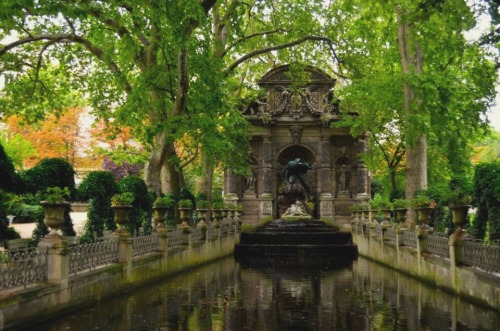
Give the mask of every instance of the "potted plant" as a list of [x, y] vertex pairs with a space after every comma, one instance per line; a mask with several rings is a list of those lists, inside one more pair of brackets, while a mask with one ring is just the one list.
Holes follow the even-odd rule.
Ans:
[[472, 201], [472, 186], [466, 179], [458, 177], [454, 177], [450, 182], [449, 187], [449, 191], [447, 195], [447, 199], [452, 216], [452, 220], [453, 224], [457, 227], [457, 232], [462, 232], [462, 227], [466, 224], [468, 212], [470, 205]]
[[379, 213], [381, 213], [383, 221], [388, 221], [390, 218], [390, 212], [393, 206], [389, 199], [383, 197], [379, 194], [375, 194], [375, 195], [371, 202], [370, 201], [370, 206], [371, 208]]
[[209, 202], [206, 200], [199, 200], [197, 203], [197, 209], [199, 216], [200, 222], [206, 223], [208, 210], [209, 210]]
[[43, 196], [44, 200], [40, 202], [45, 214], [44, 222], [46, 226], [50, 228], [50, 233], [45, 237], [50, 238], [60, 238], [59, 230], [64, 223], [64, 213], [65, 209], [69, 203], [65, 200], [70, 197], [70, 192], [67, 187], [63, 188], [57, 187], [48, 187], [45, 192]]
[[181, 225], [180, 225], [184, 233], [189, 233], [189, 221], [190, 213], [192, 209], [193, 205], [193, 202], [189, 199], [183, 199], [178, 202], [178, 208], [180, 213]]
[[423, 227], [428, 227], [429, 220], [431, 212], [436, 205], [435, 201], [429, 197], [425, 191], [418, 191], [414, 199], [412, 199], [411, 204], [415, 209], [417, 213], [417, 218], [423, 225]]
[[168, 211], [168, 210], [172, 205], [173, 203], [170, 197], [162, 196], [164, 197], [157, 197], [153, 203], [153, 217], [155, 228], [161, 229], [165, 228], [165, 222], [167, 217]]
[[134, 196], [132, 192], [123, 192], [125, 193], [117, 194], [113, 195], [111, 199], [112, 206], [131, 206], [131, 205], [134, 201]]
[[212, 209], [214, 214], [214, 225], [215, 227], [219, 227], [220, 226], [220, 222], [222, 215], [222, 211], [224, 207], [224, 205], [222, 201], [214, 201], [212, 205]]
[[396, 213], [396, 219], [398, 223], [404, 223], [406, 216], [407, 210], [409, 206], [409, 201], [405, 199], [395, 199], [393, 202], [393, 206]]
[[116, 231], [117, 233], [126, 234], [127, 232], [124, 226], [128, 223], [128, 217], [129, 213], [132, 208], [132, 204], [134, 200], [134, 196], [132, 192], [123, 192], [125, 193], [117, 194], [113, 195], [111, 199], [111, 206], [113, 210], [115, 215], [114, 220], [119, 226]]

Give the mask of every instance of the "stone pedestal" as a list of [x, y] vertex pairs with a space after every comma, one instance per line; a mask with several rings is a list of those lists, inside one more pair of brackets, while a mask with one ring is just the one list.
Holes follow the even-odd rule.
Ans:
[[47, 264], [48, 268], [47, 273], [47, 278], [48, 282], [60, 284], [62, 288], [66, 288], [68, 286], [69, 270], [69, 255], [68, 244], [59, 237], [55, 236], [43, 238], [39, 241], [38, 248], [41, 250], [47, 250], [48, 254], [48, 259]]
[[333, 220], [333, 197], [331, 193], [322, 193], [319, 198], [320, 206], [319, 210], [320, 218], [322, 219], [326, 219]]
[[261, 195], [260, 202], [260, 213], [262, 217], [274, 216], [273, 215], [273, 199], [272, 194], [268, 193], [264, 193]]

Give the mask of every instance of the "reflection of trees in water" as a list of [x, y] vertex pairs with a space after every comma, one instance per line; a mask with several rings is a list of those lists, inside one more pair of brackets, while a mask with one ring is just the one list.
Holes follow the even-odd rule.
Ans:
[[268, 268], [257, 269], [241, 267], [230, 258], [201, 268], [195, 269], [175, 277], [166, 278], [162, 283], [138, 290], [132, 294], [106, 301], [89, 309], [84, 309], [61, 319], [53, 319], [46, 325], [37, 326], [38, 331], [59, 329], [82, 330], [181, 330], [341, 330], [449, 330], [454, 323], [458, 330], [500, 330], [500, 314], [478, 308], [386, 268], [360, 258], [352, 266], [326, 269], [291, 267], [282, 269]]

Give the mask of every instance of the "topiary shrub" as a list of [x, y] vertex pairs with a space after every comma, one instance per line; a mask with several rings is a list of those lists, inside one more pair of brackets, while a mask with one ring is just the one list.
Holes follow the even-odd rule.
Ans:
[[24, 189], [24, 183], [21, 177], [15, 170], [14, 166], [12, 162], [5, 152], [3, 147], [0, 143], [0, 189], [8, 192], [19, 193], [17, 194], [23, 193]]
[[0, 242], [3, 247], [7, 249], [7, 240], [16, 239], [21, 237], [12, 227], [9, 227], [7, 216], [7, 210], [11, 196], [6, 192], [0, 189]]
[[[72, 167], [68, 162], [61, 158], [46, 158], [41, 160], [38, 164], [23, 173], [22, 176], [26, 184], [26, 188], [29, 193], [36, 194], [37, 198], [37, 205], [42, 198], [41, 196], [51, 187], [57, 187], [63, 189], [68, 187], [70, 200], [74, 200], [76, 195], [74, 175], [75, 173]], [[64, 223], [61, 229], [64, 236], [76, 236], [70, 215], [71, 207], [67, 206], [64, 213]], [[42, 222], [37, 224], [33, 237], [38, 239], [45, 234], [47, 228], [43, 223], [43, 218]]]
[[478, 164], [475, 168], [474, 179], [474, 199], [473, 203], [477, 208], [476, 216], [474, 220], [473, 227], [474, 236], [480, 239], [484, 239], [488, 228], [490, 237], [493, 233], [495, 236], [500, 235], [500, 162], [495, 160], [494, 162]]
[[96, 171], [88, 174], [81, 183], [78, 189], [78, 196], [85, 201], [90, 200], [90, 203], [87, 214], [87, 221], [84, 227], [84, 231], [82, 235], [82, 242], [86, 243], [95, 241], [95, 236], [101, 237], [104, 230], [115, 230], [116, 226], [114, 222], [114, 214], [111, 205], [111, 197], [118, 192], [118, 187], [112, 173], [108, 171]]
[[72, 167], [68, 162], [61, 158], [44, 158], [36, 165], [22, 174], [26, 184], [27, 191], [34, 194], [40, 192], [45, 192], [47, 188], [51, 187], [68, 188], [70, 192], [70, 199], [74, 201], [76, 190], [74, 177], [75, 173]]
[[152, 231], [152, 213], [153, 195], [148, 192], [147, 186], [144, 181], [144, 180], [136, 176], [126, 176], [118, 182], [119, 193], [130, 192], [134, 195], [134, 200], [132, 204], [132, 209], [129, 214], [129, 222], [126, 227], [129, 232], [133, 235], [138, 235], [141, 226], [145, 234], [150, 234]]

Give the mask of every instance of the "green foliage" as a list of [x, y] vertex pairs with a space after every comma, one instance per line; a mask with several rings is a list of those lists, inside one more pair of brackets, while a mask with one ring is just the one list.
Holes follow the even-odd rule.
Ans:
[[31, 156], [37, 156], [38, 154], [36, 150], [33, 146], [30, 141], [25, 139], [22, 135], [18, 134], [3, 134], [0, 130], [0, 143], [4, 148], [6, 153], [11, 159], [13, 164], [16, 169], [23, 169], [23, 161]]
[[196, 208], [199, 209], [209, 209], [210, 205], [208, 201], [209, 200], [198, 200], [196, 204]]
[[215, 210], [222, 210], [224, 207], [224, 203], [221, 201], [217, 200], [212, 203], [212, 209]]
[[166, 208], [171, 207], [174, 203], [169, 197], [165, 196], [164, 197], [160, 197], [156, 198], [153, 204], [154, 207], [159, 207]]
[[191, 200], [187, 199], [181, 199], [183, 200], [179, 200], [178, 205], [179, 208], [192, 208], [193, 206], [193, 204]]
[[68, 187], [64, 187], [63, 189], [59, 187], [48, 187], [43, 195], [43, 198], [45, 202], [50, 203], [61, 203], [65, 202], [68, 197], [69, 199], [70, 193]]
[[113, 230], [117, 227], [114, 222], [114, 214], [111, 208], [111, 197], [118, 192], [118, 187], [111, 172], [107, 171], [96, 171], [88, 174], [79, 186], [78, 193], [81, 200], [90, 200], [90, 205], [87, 213], [88, 219], [85, 225], [81, 241], [86, 243], [95, 241], [95, 235], [102, 236], [102, 230]]
[[410, 203], [412, 207], [417, 207], [415, 208], [422, 207], [434, 207], [435, 203], [435, 202], [430, 196], [428, 191], [426, 190], [420, 190], [415, 193], [415, 198], [413, 198]]
[[74, 176], [74, 171], [71, 165], [66, 161], [60, 158], [44, 158], [37, 165], [26, 171], [22, 175], [26, 183], [27, 191], [34, 194], [34, 193], [46, 191], [50, 187], [68, 188], [70, 193], [69, 199], [74, 199], [76, 194]]
[[393, 205], [392, 204], [389, 200], [390, 199], [386, 198], [379, 194], [375, 194], [375, 195], [371, 201], [370, 202], [370, 207], [373, 209], [380, 211], [384, 209], [392, 209]]
[[408, 208], [410, 204], [410, 202], [408, 200], [404, 199], [395, 199], [393, 202], [393, 206], [395, 209], [399, 209]]
[[9, 192], [22, 193], [24, 189], [24, 184], [22, 179], [17, 173], [10, 159], [5, 152], [4, 147], [0, 143], [0, 189]]
[[6, 248], [6, 240], [15, 239], [20, 237], [14, 229], [8, 226], [7, 214], [7, 210], [9, 205], [12, 198], [12, 195], [0, 189], [0, 241], [3, 247]]
[[450, 180], [449, 185], [449, 190], [444, 198], [448, 204], [454, 206], [465, 205], [469, 205], [472, 203], [473, 195], [473, 189], [472, 180], [467, 177], [463, 176], [455, 176]]
[[475, 198], [474, 205], [477, 206], [476, 218], [473, 225], [473, 230], [476, 237], [482, 239], [485, 237], [487, 227], [489, 230], [490, 234], [496, 233], [500, 233], [500, 162], [494, 160], [494, 162], [478, 164], [475, 169], [474, 178], [474, 194]]
[[126, 176], [119, 181], [118, 185], [120, 192], [124, 192], [128, 191], [132, 193], [134, 199], [132, 205], [133, 208], [129, 214], [129, 222], [127, 226], [128, 231], [133, 234], [138, 234], [141, 227], [145, 234], [150, 234], [152, 230], [152, 223], [151, 225], [152, 213], [153, 197], [148, 191], [147, 187], [143, 179], [136, 176]]
[[116, 194], [111, 197], [111, 200], [112, 206], [122, 206], [131, 205], [134, 201], [134, 194], [131, 192], [123, 192], [125, 193]]

